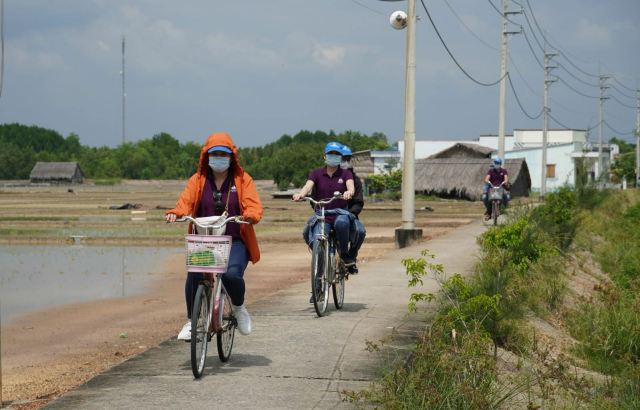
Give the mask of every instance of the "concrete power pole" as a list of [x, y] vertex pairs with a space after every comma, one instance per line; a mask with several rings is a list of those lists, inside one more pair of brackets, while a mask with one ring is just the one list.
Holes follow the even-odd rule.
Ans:
[[640, 188], [640, 89], [636, 90], [637, 94], [637, 108], [636, 129], [636, 188]]
[[121, 70], [122, 84], [122, 144], [124, 144], [126, 140], [125, 135], [125, 108], [126, 102], [125, 79], [125, 38], [123, 35], [122, 42], [122, 66]]
[[518, 34], [522, 33], [522, 26], [520, 31], [516, 32], [508, 32], [508, 15], [521, 14], [522, 10], [514, 12], [508, 12], [508, 0], [502, 0], [502, 21], [501, 44], [500, 84], [499, 89], [499, 98], [498, 151], [498, 156], [504, 160], [505, 148], [505, 114], [507, 69], [508, 51], [508, 34]]
[[603, 111], [603, 104], [605, 100], [610, 98], [604, 96], [604, 91], [610, 87], [605, 84], [606, 80], [611, 76], [601, 75], [599, 77], [599, 87], [600, 91], [599, 104], [599, 124], [598, 147], [598, 171], [595, 179], [600, 179], [604, 173], [603, 148], [603, 124], [604, 120]]
[[543, 127], [542, 150], [541, 173], [541, 181], [540, 200], [543, 202], [546, 194], [547, 163], [548, 124], [548, 115], [549, 111], [548, 100], [548, 89], [550, 84], [556, 80], [549, 80], [549, 75], [550, 71], [557, 67], [549, 65], [550, 59], [557, 54], [555, 53], [545, 53], [544, 58], [544, 67], [545, 71], [544, 78], [544, 86]]
[[407, 35], [405, 65], [405, 116], [403, 172], [402, 181], [402, 227], [395, 230], [395, 238], [396, 246], [400, 248], [408, 246], [414, 241], [422, 238], [422, 229], [415, 229], [415, 122], [415, 69], [416, 65], [415, 48], [415, 31], [416, 27], [415, 0], [408, 0], [407, 15]]

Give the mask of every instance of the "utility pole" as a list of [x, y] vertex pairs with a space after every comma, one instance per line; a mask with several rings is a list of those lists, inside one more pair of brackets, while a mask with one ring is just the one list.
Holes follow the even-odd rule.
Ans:
[[640, 89], [636, 90], [637, 94], [637, 108], [636, 129], [636, 188], [640, 188]]
[[508, 12], [508, 0], [502, 0], [502, 10], [503, 8], [502, 19], [501, 48], [500, 81], [499, 92], [498, 145], [498, 156], [504, 160], [505, 146], [505, 112], [506, 90], [507, 61], [508, 57], [508, 34], [518, 34], [522, 33], [522, 26], [520, 31], [516, 32], [508, 32], [508, 15], [521, 14], [522, 10], [515, 12]]
[[[400, 228], [395, 229], [395, 243], [397, 248], [403, 248], [422, 238], [422, 229], [415, 229], [415, 170], [414, 166], [415, 160], [415, 70], [416, 66], [415, 47], [415, 33], [416, 27], [415, 0], [407, 0], [406, 27], [407, 32], [405, 62], [405, 96], [404, 151], [402, 183], [402, 224]], [[397, 0], [384, 0], [388, 2]]]
[[125, 79], [125, 38], [123, 35], [122, 42], [122, 66], [121, 70], [122, 86], [122, 144], [124, 144], [126, 139], [125, 136], [125, 110], [126, 102]]
[[600, 91], [599, 104], [599, 124], [598, 147], [598, 172], [595, 179], [599, 179], [604, 173], [603, 148], [603, 104], [605, 100], [610, 98], [604, 96], [604, 91], [610, 87], [605, 84], [606, 80], [610, 78], [610, 76], [604, 75], [599, 75], [599, 87]]
[[550, 66], [549, 63], [551, 58], [557, 55], [557, 53], [544, 53], [544, 67], [545, 71], [544, 78], [544, 84], [543, 127], [542, 145], [541, 178], [540, 200], [544, 201], [546, 193], [547, 163], [548, 124], [548, 114], [550, 110], [548, 106], [548, 89], [550, 84], [556, 80], [549, 80], [549, 74], [552, 69], [556, 68], [556, 66]]

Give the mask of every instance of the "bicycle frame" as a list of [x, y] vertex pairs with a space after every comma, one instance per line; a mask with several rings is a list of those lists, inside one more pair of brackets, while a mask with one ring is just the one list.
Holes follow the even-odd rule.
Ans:
[[327, 266], [327, 282], [333, 284], [335, 281], [335, 270], [331, 268], [329, 262], [331, 253], [335, 253], [335, 244], [330, 242], [330, 233], [325, 232], [326, 228], [325, 223], [326, 219], [325, 212], [325, 206], [332, 202], [334, 200], [340, 197], [340, 194], [336, 192], [331, 199], [317, 201], [310, 197], [304, 197], [304, 200], [311, 202], [314, 206], [314, 208], [320, 208], [320, 214], [317, 218], [320, 225], [320, 231], [312, 240], [317, 240], [322, 242], [326, 245], [325, 249], [327, 249], [327, 254], [325, 258], [325, 266]]
[[[222, 282], [221, 277], [224, 273], [203, 272], [203, 280], [199, 283], [204, 283], [209, 289], [215, 291], [209, 302], [209, 312], [207, 320], [208, 325], [207, 334], [209, 338], [214, 333], [218, 333], [228, 330], [223, 327], [219, 321], [220, 302], [223, 289], [227, 293]], [[236, 217], [229, 217], [219, 224], [202, 223], [195, 218], [187, 215], [175, 220], [181, 222], [189, 221], [194, 224], [191, 229], [192, 233], [196, 233], [195, 225], [205, 230], [207, 235], [211, 234], [214, 229], [218, 229], [224, 227], [227, 223], [232, 222], [246, 224], [250, 224]]]

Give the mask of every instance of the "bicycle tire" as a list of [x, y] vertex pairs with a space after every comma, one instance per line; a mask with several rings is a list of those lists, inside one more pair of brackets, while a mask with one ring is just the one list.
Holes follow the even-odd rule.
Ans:
[[209, 339], [209, 333], [211, 316], [209, 314], [209, 306], [210, 290], [208, 286], [201, 284], [198, 287], [194, 301], [191, 322], [191, 365], [193, 374], [196, 379], [200, 378], [203, 374], [205, 366]]
[[332, 285], [332, 291], [333, 295], [334, 305], [338, 310], [342, 309], [344, 304], [345, 288], [345, 267], [343, 266], [338, 258], [337, 259], [334, 252], [330, 257], [331, 261], [331, 265], [335, 271], [334, 278]]
[[493, 202], [492, 200], [492, 213], [493, 225], [496, 226], [498, 221], [499, 212], [498, 207], [498, 202], [494, 200]]
[[219, 327], [216, 332], [217, 350], [220, 361], [227, 362], [231, 355], [237, 323], [232, 311], [231, 299], [226, 291], [219, 278], [218, 283], [221, 288], [219, 299], [217, 302], [217, 323]]
[[322, 317], [325, 313], [327, 309], [328, 303], [329, 290], [327, 280], [328, 255], [326, 242], [318, 240], [315, 240], [313, 247], [311, 269], [311, 285], [313, 305], [318, 317]]

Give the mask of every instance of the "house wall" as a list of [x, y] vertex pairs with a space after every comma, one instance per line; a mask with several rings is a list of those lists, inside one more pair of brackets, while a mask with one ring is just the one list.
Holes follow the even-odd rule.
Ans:
[[[547, 149], [547, 164], [555, 164], [555, 178], [546, 178], [546, 186], [548, 191], [556, 190], [566, 184], [573, 186], [575, 185], [575, 163], [572, 155], [575, 151], [575, 144], [564, 144], [562, 145], [549, 146]], [[505, 152], [505, 158], [525, 158], [528, 166], [531, 179], [531, 190], [539, 193], [541, 186], [541, 180], [542, 148], [532, 148], [514, 151]]]
[[[586, 143], [586, 131], [580, 130], [548, 130], [547, 135], [548, 144], [582, 143]], [[543, 134], [543, 130], [519, 130], [514, 130], [514, 135], [516, 143], [526, 146], [534, 146], [542, 144]]]

